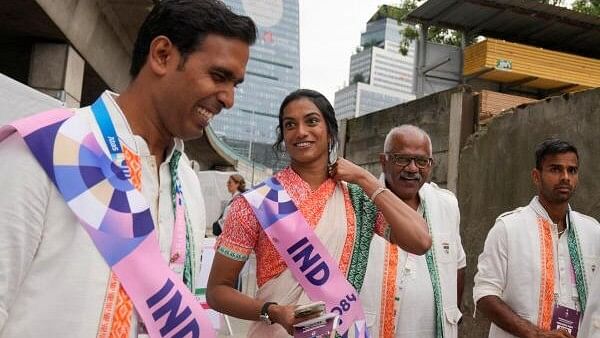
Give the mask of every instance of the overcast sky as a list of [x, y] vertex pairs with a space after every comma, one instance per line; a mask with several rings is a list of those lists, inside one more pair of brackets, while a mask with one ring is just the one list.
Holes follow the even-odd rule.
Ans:
[[371, 16], [375, 13], [379, 5], [397, 3], [397, 1], [390, 2], [375, 0], [299, 0], [300, 10], [300, 61], [301, 87], [318, 90], [326, 96], [333, 106], [335, 91], [347, 84], [349, 68], [350, 57], [360, 43], [360, 34], [365, 31], [366, 23]]

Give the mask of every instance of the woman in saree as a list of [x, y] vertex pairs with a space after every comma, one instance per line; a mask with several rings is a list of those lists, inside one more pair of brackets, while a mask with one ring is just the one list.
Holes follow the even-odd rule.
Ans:
[[[391, 192], [383, 187], [377, 178], [364, 169], [343, 158], [336, 157], [338, 127], [333, 108], [327, 99], [316, 91], [301, 89], [290, 94], [283, 100], [279, 112], [278, 138], [274, 147], [281, 147], [282, 142], [291, 161], [289, 166], [275, 174], [275, 178], [285, 190], [310, 228], [332, 257], [344, 277], [354, 289], [359, 290], [364, 278], [370, 241], [374, 233], [379, 235], [409, 252], [423, 255], [432, 244], [423, 218]], [[207, 299], [211, 308], [228, 315], [243, 319], [254, 321], [249, 330], [248, 337], [289, 337], [293, 331], [293, 325], [302, 319], [294, 318], [294, 307], [311, 302], [304, 289], [292, 274], [260, 223], [253, 208], [244, 195], [234, 199], [225, 222], [225, 228], [216, 245], [216, 253], [208, 282]], [[252, 298], [235, 290], [234, 282], [246, 260], [253, 251], [256, 255], [256, 272], [258, 289], [256, 297]]]

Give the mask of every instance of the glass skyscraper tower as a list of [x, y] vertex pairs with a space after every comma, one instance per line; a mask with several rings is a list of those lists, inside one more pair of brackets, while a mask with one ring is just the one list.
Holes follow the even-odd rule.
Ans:
[[349, 85], [336, 92], [334, 104], [337, 119], [352, 118], [360, 116], [415, 99], [413, 88], [415, 51], [414, 43], [410, 44], [407, 55], [403, 55], [399, 52], [401, 39], [400, 31], [402, 26], [394, 19], [389, 17], [388, 10], [393, 7], [384, 5], [371, 17], [366, 26], [366, 31], [361, 34], [361, 50], [351, 56], [349, 76]]
[[212, 124], [215, 133], [241, 155], [271, 167], [275, 165], [275, 157], [270, 147], [275, 142], [279, 106], [285, 96], [294, 90], [298, 89], [300, 84], [299, 35], [299, 0], [223, 0], [236, 13], [250, 16], [256, 23], [258, 30], [257, 41], [250, 51], [250, 58], [247, 66], [245, 80], [236, 90], [234, 108], [220, 113]]

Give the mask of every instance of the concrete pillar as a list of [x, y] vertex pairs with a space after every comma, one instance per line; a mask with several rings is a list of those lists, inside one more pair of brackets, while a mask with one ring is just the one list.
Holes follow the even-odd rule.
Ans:
[[458, 170], [458, 166], [460, 150], [460, 131], [463, 103], [463, 92], [459, 91], [451, 95], [450, 110], [449, 136], [448, 143], [449, 147], [448, 152], [448, 165], [447, 188], [448, 189], [456, 194], [457, 192]]
[[[83, 57], [87, 63], [113, 91], [119, 92], [125, 89], [130, 82], [129, 67], [131, 59], [131, 54], [134, 44], [127, 30], [123, 28], [124, 23], [120, 22], [117, 15], [111, 10], [111, 1], [101, 0], [70, 0], [66, 1], [46, 0], [34, 0], [42, 9], [67, 38], [69, 42]], [[131, 3], [147, 3], [151, 5], [153, 1], [130, 0]], [[142, 18], [133, 16], [130, 22], [141, 22]]]
[[447, 189], [457, 194], [458, 181], [459, 177], [459, 164], [461, 150], [469, 136], [475, 131], [474, 122], [474, 116], [476, 113], [476, 108], [474, 102], [473, 94], [468, 87], [462, 87], [461, 90], [451, 94], [449, 118], [448, 157]]
[[81, 56], [70, 46], [66, 44], [54, 43], [37, 43], [33, 47], [29, 77], [29, 85], [38, 90], [58, 99], [64, 103], [66, 107], [80, 107], [81, 96], [84, 74], [85, 62]]

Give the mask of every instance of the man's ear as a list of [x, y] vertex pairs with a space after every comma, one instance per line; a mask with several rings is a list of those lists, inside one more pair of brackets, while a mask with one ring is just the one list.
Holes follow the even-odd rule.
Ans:
[[168, 37], [160, 35], [154, 38], [151, 42], [147, 59], [148, 66], [155, 75], [162, 76], [166, 74], [168, 69], [168, 65], [173, 62], [179, 62], [177, 50]]
[[531, 173], [532, 180], [535, 186], [538, 187], [540, 186], [541, 180], [541, 172], [536, 168], [534, 168]]
[[380, 153], [379, 156], [379, 160], [381, 167], [383, 173], [385, 169], [386, 158], [386, 155], [384, 153]]

